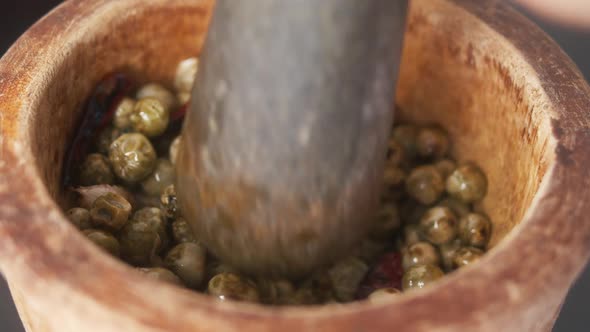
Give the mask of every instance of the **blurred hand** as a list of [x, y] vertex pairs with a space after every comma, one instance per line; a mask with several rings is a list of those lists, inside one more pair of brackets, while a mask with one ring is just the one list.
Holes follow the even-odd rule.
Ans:
[[535, 13], [562, 24], [579, 27], [590, 28], [590, 0], [515, 0]]

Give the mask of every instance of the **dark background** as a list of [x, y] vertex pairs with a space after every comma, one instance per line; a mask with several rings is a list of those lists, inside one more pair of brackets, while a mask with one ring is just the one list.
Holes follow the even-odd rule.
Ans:
[[[0, 1], [0, 54], [4, 53], [9, 46], [33, 23], [52, 8], [62, 1], [52, 0], [18, 0], [16, 1]], [[556, 332], [583, 332], [590, 331], [590, 269], [588, 267], [575, 286], [570, 292], [554, 330]], [[563, 48], [575, 61], [587, 79], [590, 78], [590, 31], [586, 32], [563, 28], [534, 18]], [[0, 331], [13, 332], [24, 332], [6, 286], [2, 278], [0, 278]]]

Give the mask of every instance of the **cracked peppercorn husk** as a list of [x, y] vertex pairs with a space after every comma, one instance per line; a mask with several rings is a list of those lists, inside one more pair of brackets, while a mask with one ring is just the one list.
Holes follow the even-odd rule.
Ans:
[[132, 209], [131, 205], [124, 197], [113, 192], [108, 192], [95, 200], [90, 211], [90, 218], [93, 225], [116, 231], [120, 229], [124, 226], [128, 219]]

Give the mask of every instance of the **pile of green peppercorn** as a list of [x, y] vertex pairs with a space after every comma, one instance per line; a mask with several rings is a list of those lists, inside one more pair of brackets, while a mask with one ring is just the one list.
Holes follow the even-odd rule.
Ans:
[[487, 248], [492, 226], [488, 217], [480, 211], [475, 212], [473, 206], [485, 197], [487, 190], [487, 177], [477, 165], [467, 162], [457, 164], [449, 155], [451, 143], [445, 130], [435, 125], [421, 126], [404, 124], [393, 127], [387, 155], [382, 203], [374, 218], [366, 221], [373, 224], [370, 234], [345, 258], [301, 280], [251, 278], [218, 260], [201, 244], [178, 208], [174, 185], [175, 177], [174, 165], [180, 142], [178, 120], [182, 118], [198, 67], [197, 58], [189, 58], [178, 64], [173, 91], [157, 83], [150, 83], [135, 89], [127, 89], [124, 96], [110, 100], [107, 126], [95, 127], [94, 139], [76, 167], [66, 169], [75, 174], [65, 174], [75, 180], [67, 186], [76, 195], [75, 206], [66, 212], [68, 219], [90, 240], [113, 256], [120, 258], [148, 277], [207, 293], [220, 300], [238, 300], [277, 305], [299, 305], [347, 302], [362, 299], [378, 302], [408, 290], [426, 287], [444, 274], [477, 261]]

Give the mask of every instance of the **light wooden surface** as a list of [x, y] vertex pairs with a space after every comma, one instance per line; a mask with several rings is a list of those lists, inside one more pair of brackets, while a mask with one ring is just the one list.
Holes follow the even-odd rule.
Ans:
[[97, 250], [68, 224], [55, 203], [60, 201], [59, 172], [66, 143], [70, 138], [84, 97], [104, 73], [127, 67], [142, 79], [169, 80], [175, 63], [182, 58], [197, 53], [206, 28], [210, 5], [209, 1], [153, 0], [86, 1], [69, 1], [28, 31], [0, 62], [1, 155], [0, 162], [0, 266], [10, 283], [20, 313], [29, 331], [301, 331], [391, 331], [538, 331], [549, 330], [562, 299], [587, 258], [590, 245], [590, 224], [585, 220], [590, 210], [584, 203], [590, 199], [585, 166], [589, 161], [588, 144], [590, 89], [569, 59], [537, 28], [514, 11], [496, 1], [454, 0], [414, 0], [408, 29], [397, 100], [404, 112], [397, 116], [422, 122], [437, 121], [448, 127], [455, 143], [453, 150], [460, 160], [467, 156], [482, 165], [490, 177], [490, 192], [483, 206], [495, 222], [494, 247], [479, 264], [452, 275], [424, 291], [405, 295], [383, 305], [356, 304], [310, 308], [269, 309], [253, 305], [214, 302], [206, 297], [129, 274], [130, 269]]

